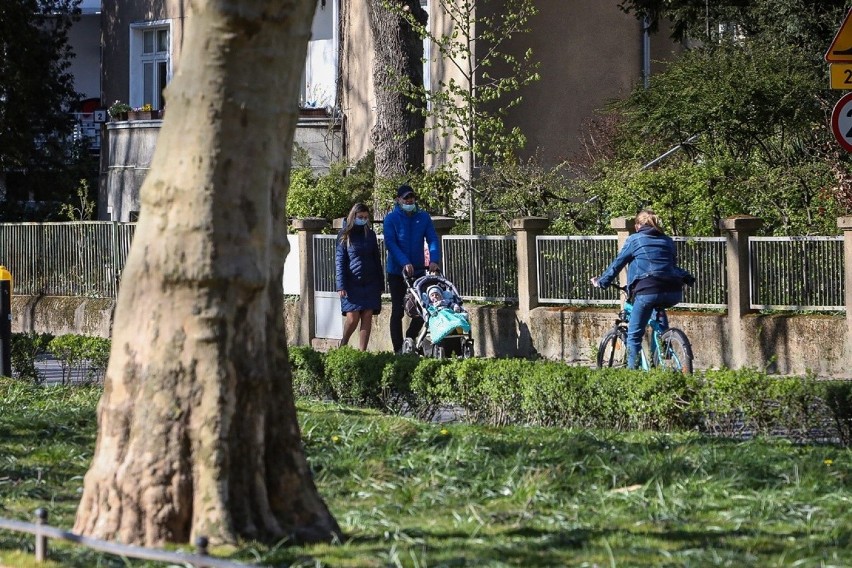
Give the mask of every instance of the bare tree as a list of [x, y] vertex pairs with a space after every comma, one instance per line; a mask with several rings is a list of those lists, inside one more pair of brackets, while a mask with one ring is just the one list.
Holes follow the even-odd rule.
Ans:
[[403, 175], [414, 170], [422, 169], [424, 161], [424, 140], [423, 136], [425, 99], [411, 96], [412, 89], [401, 88], [401, 85], [414, 85], [423, 90], [423, 49], [422, 38], [410, 21], [418, 22], [420, 26], [425, 26], [428, 17], [419, 0], [368, 0], [370, 23], [375, 49], [373, 76], [376, 100], [376, 123], [372, 133], [372, 141], [375, 151], [376, 179]]
[[301, 541], [329, 540], [341, 532], [317, 491], [303, 452], [294, 403], [284, 328], [281, 280], [287, 245], [284, 211], [296, 114], [296, 102], [315, 1], [309, 0], [194, 0], [181, 66], [168, 90], [169, 109], [157, 145], [152, 169], [143, 186], [140, 221], [122, 279], [104, 395], [99, 406], [99, 433], [93, 462], [86, 476], [74, 530], [82, 534], [146, 545], [186, 541], [202, 534], [215, 542], [235, 542], [239, 537], [269, 540], [289, 537]]

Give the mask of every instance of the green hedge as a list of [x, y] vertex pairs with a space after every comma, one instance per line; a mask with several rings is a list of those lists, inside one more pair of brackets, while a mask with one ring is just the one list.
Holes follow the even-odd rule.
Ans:
[[440, 360], [358, 351], [345, 347], [322, 354], [307, 348], [293, 348], [290, 354], [297, 394], [310, 397], [329, 398], [348, 404], [431, 419], [440, 408], [461, 408], [467, 421], [496, 425], [517, 424], [626, 430], [649, 429], [667, 431], [695, 429], [714, 434], [740, 437], [744, 436], [781, 434], [800, 440], [838, 440], [845, 445], [852, 443], [852, 382], [818, 380], [814, 377], [777, 377], [755, 370], [713, 370], [687, 375], [663, 371], [599, 370], [552, 361], [531, 361], [520, 359], [492, 359]]
[[[443, 360], [365, 352], [345, 347], [322, 353], [307, 347], [290, 347], [289, 352], [295, 396], [334, 400], [346, 404], [431, 420], [441, 408], [461, 409], [466, 421], [495, 425], [518, 424], [566, 427], [666, 431], [692, 429], [727, 436], [782, 434], [800, 440], [839, 440], [844, 446], [852, 445], [852, 381], [824, 381], [812, 377], [776, 377], [754, 369], [705, 371], [691, 375], [660, 371], [599, 370], [557, 362], [483, 358]], [[24, 333], [12, 335], [13, 377], [40, 383], [34, 359], [47, 351], [61, 361], [64, 383], [73, 369], [83, 373], [88, 383], [101, 380], [108, 361], [110, 342], [106, 339], [76, 335], [54, 337], [47, 334]]]
[[39, 356], [49, 354], [59, 361], [62, 373], [61, 382], [65, 384], [71, 381], [72, 375], [84, 377], [83, 383], [100, 382], [103, 378], [109, 358], [111, 341], [104, 338], [70, 334], [55, 337], [50, 334], [43, 334], [30, 332], [11, 334], [11, 352], [12, 374], [14, 378], [40, 384], [45, 379], [38, 372], [36, 361]]

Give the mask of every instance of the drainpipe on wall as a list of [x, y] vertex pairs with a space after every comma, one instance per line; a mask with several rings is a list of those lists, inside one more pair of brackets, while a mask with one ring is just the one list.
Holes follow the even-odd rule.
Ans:
[[649, 30], [651, 23], [649, 16], [646, 15], [643, 19], [642, 50], [642, 62], [643, 84], [645, 89], [649, 89], [650, 77], [650, 34]]

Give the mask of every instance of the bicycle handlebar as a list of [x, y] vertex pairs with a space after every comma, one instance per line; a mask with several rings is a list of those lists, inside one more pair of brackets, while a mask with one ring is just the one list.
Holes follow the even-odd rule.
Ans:
[[613, 287], [617, 289], [626, 294], [629, 292], [627, 286], [623, 286], [618, 283], [614, 281], [607, 286], [603, 287], [598, 285], [598, 279], [595, 277], [590, 280], [590, 281], [594, 287], [604, 289], [608, 287]]

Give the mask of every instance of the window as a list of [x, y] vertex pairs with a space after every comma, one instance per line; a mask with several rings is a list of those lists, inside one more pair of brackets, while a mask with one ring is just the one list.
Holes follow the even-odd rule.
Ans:
[[164, 108], [163, 91], [169, 80], [170, 68], [171, 37], [169, 23], [153, 22], [131, 26], [130, 55], [130, 106], [139, 107], [150, 104], [154, 110]]
[[336, 106], [337, 57], [338, 31], [337, 27], [339, 2], [335, 0], [330, 2], [317, 2], [312, 23], [311, 36], [308, 45], [305, 66], [300, 91], [300, 100], [301, 106], [322, 108], [328, 106]]

